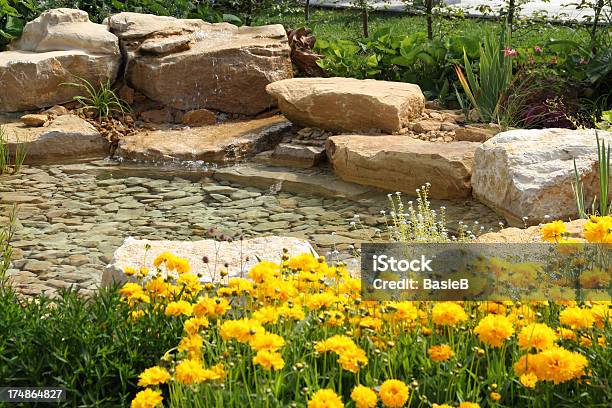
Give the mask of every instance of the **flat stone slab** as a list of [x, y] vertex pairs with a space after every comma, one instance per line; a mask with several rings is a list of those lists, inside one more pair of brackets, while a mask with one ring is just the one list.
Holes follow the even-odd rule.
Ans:
[[215, 125], [192, 128], [187, 127], [179, 130], [167, 130], [145, 131], [123, 138], [115, 154], [126, 159], [152, 161], [202, 161], [220, 163], [230, 162], [244, 158], [269, 149], [280, 141], [284, 133], [291, 128], [291, 124], [281, 116], [274, 116], [268, 118], [226, 123]]
[[268, 93], [277, 98], [280, 109], [287, 118], [298, 125], [315, 127], [323, 129], [342, 132], [376, 130], [390, 133], [397, 132], [412, 119], [419, 117], [424, 110], [425, 99], [418, 85], [406, 83], [371, 80], [361, 80], [350, 78], [292, 78], [273, 83], [265, 87]]
[[56, 118], [46, 127], [28, 127], [20, 122], [12, 122], [4, 124], [9, 150], [14, 153], [20, 144], [27, 150], [26, 162], [34, 162], [57, 163], [70, 159], [85, 158], [102, 158], [107, 156], [109, 152], [109, 142], [88, 122], [74, 115], [64, 115]]
[[[163, 241], [137, 240], [133, 238], [127, 238], [121, 247], [116, 250], [112, 260], [103, 273], [101, 286], [109, 286], [113, 281], [121, 283], [129, 280], [122, 271], [127, 267], [139, 268], [145, 266], [153, 270], [153, 261], [160, 253], [167, 252], [188, 259], [192, 272], [202, 272], [202, 281], [220, 281], [220, 272], [224, 267], [224, 263], [228, 264], [229, 277], [246, 277], [251, 267], [261, 260], [280, 262], [283, 253], [283, 249], [287, 249], [290, 256], [306, 253], [317, 253], [308, 241], [292, 237], [278, 236], [269, 236], [230, 242], [209, 239], [197, 241]], [[205, 264], [203, 260], [204, 256], [208, 257], [209, 263]], [[151, 249], [145, 251], [147, 244]]]
[[[574, 168], [574, 159], [582, 182], [586, 200], [589, 204], [599, 192], [596, 131], [591, 130], [548, 129], [537, 129], [533, 130], [514, 130], [501, 133], [479, 146], [475, 155], [472, 179], [473, 193], [476, 198], [506, 218], [511, 226], [535, 225], [546, 220], [547, 215], [552, 219], [567, 219], [576, 218], [577, 212], [572, 185], [575, 181]], [[605, 140], [607, 145], [612, 142], [612, 132], [597, 131], [600, 140]]]
[[280, 166], [304, 168], [310, 168], [315, 166], [322, 162], [325, 157], [325, 149], [321, 147], [289, 144], [282, 143], [277, 146], [276, 147], [270, 156], [271, 164]]
[[279, 167], [271, 167], [254, 164], [245, 164], [219, 169], [214, 172], [213, 179], [276, 191], [284, 191], [294, 193], [313, 194], [325, 197], [344, 198], [355, 201], [367, 198], [378, 191], [356, 184], [348, 183], [338, 179], [331, 174], [309, 171], [301, 172], [295, 169]]
[[416, 190], [428, 182], [431, 183], [430, 197], [444, 199], [469, 197], [471, 193], [470, 177], [474, 153], [479, 144], [471, 142], [431, 143], [404, 136], [386, 136], [340, 135], [329, 138], [327, 142], [327, 154], [337, 176], [343, 180], [393, 191], [399, 191], [414, 195]]

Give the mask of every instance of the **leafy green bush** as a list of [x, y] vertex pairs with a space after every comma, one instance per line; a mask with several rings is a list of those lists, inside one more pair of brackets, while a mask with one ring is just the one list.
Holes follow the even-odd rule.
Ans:
[[137, 377], [144, 369], [160, 359], [168, 349], [174, 347], [180, 339], [183, 323], [166, 318], [162, 313], [136, 319], [131, 319], [129, 307], [120, 299], [116, 288], [102, 290], [90, 299], [84, 299], [74, 292], [65, 291], [56, 299], [41, 297], [31, 302], [21, 299], [11, 290], [0, 291], [0, 384], [15, 386], [59, 386], [67, 388], [67, 400], [61, 405], [66, 407], [87, 406], [126, 406], [136, 390]]
[[40, 3], [35, 0], [0, 0], [0, 51], [12, 40], [19, 37], [26, 23], [36, 17], [40, 12]]

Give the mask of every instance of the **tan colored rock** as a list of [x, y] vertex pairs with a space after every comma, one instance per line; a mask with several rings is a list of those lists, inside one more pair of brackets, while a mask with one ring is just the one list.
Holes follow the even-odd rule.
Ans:
[[69, 110], [63, 106], [59, 105], [56, 105], [46, 110], [42, 113], [55, 117], [61, 116], [69, 114]]
[[279, 143], [285, 133], [292, 125], [280, 116], [270, 118], [235, 122], [228, 122], [218, 125], [189, 128], [178, 130], [167, 130], [145, 131], [123, 138], [120, 142], [116, 155], [129, 159], [144, 160], [175, 161], [173, 160], [193, 161], [198, 160], [221, 163], [230, 162], [247, 157], [268, 149]]
[[[101, 285], [107, 286], [114, 282], [121, 283], [129, 280], [123, 272], [126, 267], [132, 267], [139, 268], [144, 266], [154, 270], [153, 260], [164, 251], [188, 259], [191, 271], [195, 273], [202, 273], [202, 281], [221, 281], [220, 272], [224, 267], [224, 263], [228, 264], [227, 270], [230, 277], [246, 277], [251, 268], [261, 260], [280, 262], [284, 248], [288, 251], [289, 256], [298, 255], [304, 253], [317, 253], [308, 241], [288, 236], [270, 236], [245, 239], [239, 242], [218, 241], [211, 239], [196, 241], [161, 241], [139, 240], [132, 238], [127, 238], [121, 247], [116, 250], [112, 261], [103, 273]], [[205, 264], [203, 260], [204, 256], [208, 257], [209, 263]]]
[[167, 108], [157, 109], [141, 112], [140, 117], [143, 121], [147, 122], [160, 124], [165, 123], [174, 123], [174, 114], [172, 110]]
[[28, 114], [23, 116], [19, 119], [27, 126], [34, 127], [41, 127], [47, 122], [48, 118], [48, 116], [43, 114]]
[[216, 125], [216, 114], [213, 112], [206, 109], [199, 109], [191, 111], [185, 113], [182, 118], [182, 123], [189, 126], [194, 127]]
[[[505, 217], [511, 226], [535, 225], [546, 220], [548, 215], [551, 219], [565, 219], [576, 218], [577, 213], [572, 185], [575, 181], [574, 170], [574, 160], [583, 185], [586, 201], [590, 202], [594, 196], [599, 195], [599, 182], [597, 160], [597, 144], [594, 130], [545, 129], [515, 130], [501, 133], [479, 146], [475, 156], [472, 180], [474, 197]], [[599, 138], [612, 144], [612, 133], [599, 131]]]
[[282, 143], [277, 146], [276, 147], [271, 155], [270, 160], [271, 164], [282, 166], [304, 168], [311, 168], [323, 161], [325, 154], [325, 149], [322, 147], [298, 145], [286, 144]]
[[340, 135], [329, 138], [327, 142], [327, 154], [337, 176], [344, 180], [376, 187], [392, 191], [400, 191], [410, 194], [427, 182], [431, 183], [430, 197], [443, 199], [469, 197], [471, 192], [470, 178], [474, 152], [479, 144], [468, 142], [446, 143], [434, 143], [426, 142], [404, 136], [380, 136]]
[[17, 123], [9, 123], [4, 125], [8, 141], [9, 150], [14, 152], [18, 145], [24, 145], [27, 151], [26, 162], [44, 162], [48, 163], [61, 162], [67, 159], [84, 158], [102, 158], [109, 154], [109, 142], [89, 123], [74, 115], [64, 115], [55, 119], [46, 127], [35, 128], [27, 127]]
[[88, 53], [98, 55], [102, 54], [119, 55], [118, 38], [107, 30], [106, 26], [90, 22], [87, 12], [74, 9], [61, 8], [47, 10], [34, 20], [27, 23], [19, 40], [10, 45], [15, 50], [38, 52], [61, 51], [69, 51], [78, 50]]
[[[120, 13], [109, 18], [108, 23], [111, 30], [123, 42], [128, 60], [127, 80], [131, 86], [151, 99], [181, 110], [191, 110], [205, 108], [223, 112], [255, 115], [276, 105], [275, 100], [265, 92], [266, 85], [276, 81], [292, 77], [292, 68], [287, 37], [284, 28], [280, 25], [253, 27], [238, 27], [226, 23], [212, 24], [199, 20], [185, 20], [132, 13]], [[189, 44], [189, 49], [181, 50], [182, 44]], [[153, 55], [161, 52], [169, 52], [162, 55]]]
[[[486, 243], [518, 243], [541, 242], [540, 226], [532, 226], [527, 228], [519, 228], [513, 227], [505, 228], [497, 232], [492, 232], [484, 234], [478, 237], [477, 242]], [[584, 224], [588, 221], [583, 219], [579, 219], [566, 223], [567, 232], [570, 238], [584, 241], [582, 233], [584, 226]]]
[[481, 142], [480, 143], [487, 141], [495, 135], [495, 134], [499, 133], [499, 130], [488, 127], [480, 127], [468, 125], [469, 126], [461, 127], [455, 129], [455, 139], [459, 141]]
[[308, 126], [337, 131], [362, 131], [377, 129], [390, 133], [397, 132], [411, 120], [420, 116], [424, 110], [425, 99], [419, 87], [413, 84], [371, 80], [359, 80], [351, 78], [294, 78], [273, 83], [266, 87], [267, 91], [278, 100], [279, 108], [290, 121], [301, 126]]
[[82, 51], [59, 51], [40, 53], [21, 51], [0, 52], [0, 112], [13, 112], [43, 108], [71, 101], [74, 96], [82, 94], [83, 90], [75, 87], [62, 85], [69, 82], [78, 82], [78, 78], [84, 78], [94, 85], [115, 78], [119, 65], [119, 57], [115, 55], [98, 55], [88, 54]]
[[439, 120], [431, 119], [423, 120], [417, 122], [412, 126], [412, 130], [416, 133], [423, 133], [435, 131], [439, 131], [441, 127], [441, 124]]

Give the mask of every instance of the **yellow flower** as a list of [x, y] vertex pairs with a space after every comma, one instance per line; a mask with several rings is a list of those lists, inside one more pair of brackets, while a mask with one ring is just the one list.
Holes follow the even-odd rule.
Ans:
[[533, 373], [525, 373], [519, 377], [519, 380], [524, 387], [527, 388], [535, 388], [536, 385], [538, 380], [537, 376]]
[[182, 338], [177, 349], [182, 352], [187, 352], [189, 356], [189, 359], [195, 360], [199, 360], [201, 358], [203, 347], [203, 340], [201, 336], [196, 333]]
[[176, 366], [175, 370], [175, 374], [176, 380], [183, 384], [188, 385], [197, 384], [203, 382], [205, 379], [206, 373], [201, 363], [202, 362], [187, 359], [182, 361]]
[[315, 270], [319, 268], [320, 263], [320, 259], [316, 258], [311, 254], [305, 253], [290, 258], [286, 264], [292, 269], [306, 271]]
[[146, 389], [139, 392], [132, 401], [130, 407], [133, 408], [153, 408], [158, 406], [162, 403], [163, 399], [160, 391], [150, 389]]
[[462, 306], [456, 303], [452, 302], [439, 302], [433, 307], [432, 312], [432, 319], [436, 325], [450, 326], [454, 326], [467, 320], [468, 316]]
[[480, 405], [476, 403], [466, 401], [461, 403], [460, 402], [459, 408], [480, 408]]
[[450, 405], [446, 404], [438, 404], [434, 403], [432, 406], [432, 408], [454, 408]]
[[205, 296], [199, 298], [197, 302], [193, 306], [193, 314], [197, 317], [207, 317], [211, 318], [218, 317], [226, 313], [231, 307], [226, 299], [222, 298], [210, 298]]
[[351, 399], [355, 402], [356, 408], [375, 408], [377, 404], [377, 396], [375, 392], [370, 388], [362, 385], [357, 385], [353, 390], [351, 394]]
[[229, 320], [224, 322], [219, 329], [219, 332], [224, 340], [235, 339], [243, 344], [248, 342], [259, 333], [263, 333], [266, 331], [257, 320], [244, 318], [239, 320]]
[[146, 283], [145, 288], [152, 296], [166, 296], [169, 290], [168, 285], [163, 279], [158, 277], [150, 280]]
[[253, 318], [258, 321], [262, 324], [274, 324], [277, 322], [280, 315], [279, 309], [273, 306], [265, 306], [253, 312]]
[[280, 370], [284, 367], [285, 363], [280, 353], [263, 349], [258, 351], [256, 355], [252, 359], [253, 364], [262, 366], [264, 369], [268, 370], [272, 369], [276, 370]]
[[587, 309], [582, 309], [578, 307], [569, 307], [560, 312], [559, 317], [560, 323], [564, 325], [569, 326], [573, 329], [586, 329], [592, 327], [595, 321], [595, 320], [591, 311]]
[[454, 354], [454, 353], [450, 346], [446, 345], [436, 345], [438, 346], [433, 346], [428, 349], [428, 354], [431, 359], [436, 362], [440, 362], [445, 361], [451, 358]]
[[474, 330], [474, 331], [478, 336], [481, 342], [482, 342], [493, 347], [501, 347], [504, 341], [514, 333], [514, 329], [511, 322], [506, 316], [489, 314], [482, 319]]
[[132, 276], [136, 274], [137, 272], [134, 268], [130, 267], [126, 267], [124, 270], [125, 275], [130, 276]]
[[285, 345], [285, 340], [280, 336], [276, 334], [264, 332], [260, 332], [255, 335], [251, 339], [249, 343], [252, 348], [257, 351], [263, 350], [270, 351], [277, 351]]
[[158, 366], [153, 367], [149, 368], [142, 372], [139, 377], [138, 386], [145, 387], [153, 385], [157, 385], [165, 383], [169, 380], [171, 376], [167, 370], [163, 368]]
[[489, 394], [490, 398], [494, 401], [498, 401], [501, 400], [501, 394], [500, 394], [496, 392], [492, 392]]
[[612, 216], [607, 216], [601, 217], [595, 216], [591, 216], [589, 221], [584, 226], [583, 233], [587, 241], [594, 243], [612, 243], [612, 236], [611, 232], [612, 226]]
[[550, 381], [556, 384], [579, 378], [584, 374], [584, 370], [587, 365], [587, 358], [578, 353], [569, 351], [561, 347], [554, 347], [537, 354], [534, 363], [536, 377], [541, 380]]
[[122, 288], [119, 290], [119, 294], [125, 297], [131, 297], [135, 295], [136, 294], [142, 293], [143, 289], [142, 288], [139, 284], [135, 283], [127, 282], [129, 283], [124, 284]]
[[553, 242], [557, 242], [561, 238], [563, 233], [566, 232], [566, 226], [564, 222], [560, 220], [557, 220], [544, 225], [540, 229], [541, 235], [543, 241]]
[[333, 390], [329, 389], [321, 389], [314, 393], [307, 405], [308, 408], [343, 408], [344, 406], [341, 399]]
[[192, 306], [189, 302], [182, 300], [174, 302], [170, 302], [166, 307], [165, 312], [166, 316], [178, 316], [183, 315], [188, 316], [192, 314]]
[[202, 328], [207, 328], [209, 325], [209, 320], [205, 317], [194, 317], [185, 321], [184, 326], [183, 325], [185, 332], [189, 335], [194, 335], [198, 333]]
[[533, 323], [523, 328], [518, 335], [518, 345], [523, 349], [527, 349], [534, 348], [538, 350], [543, 350], [552, 347], [557, 338], [555, 331], [545, 324], [539, 323]]
[[254, 282], [259, 284], [269, 280], [279, 278], [280, 276], [280, 266], [272, 262], [266, 261], [262, 261], [252, 267], [249, 273], [249, 276]]
[[408, 399], [409, 394], [409, 390], [406, 384], [399, 380], [393, 379], [389, 379], [384, 382], [381, 386], [379, 391], [379, 395], [384, 405], [389, 408], [399, 408], [403, 406]]

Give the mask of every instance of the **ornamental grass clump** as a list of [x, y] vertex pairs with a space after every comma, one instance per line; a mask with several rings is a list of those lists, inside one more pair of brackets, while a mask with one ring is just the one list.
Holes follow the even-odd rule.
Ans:
[[139, 374], [138, 383], [143, 389], [134, 395], [132, 407], [153, 407], [162, 404], [171, 407], [247, 406], [264, 407], [298, 406], [307, 407], [415, 407], [427, 400], [433, 406], [475, 407], [480, 406], [553, 406], [571, 401], [577, 406], [601, 405], [611, 396], [606, 385], [610, 376], [608, 343], [611, 339], [609, 302], [451, 302], [375, 302], [362, 299], [361, 281], [353, 277], [342, 264], [330, 265], [324, 258], [306, 254], [294, 256], [283, 255], [278, 262], [262, 261], [251, 267], [246, 277], [232, 277], [225, 274], [220, 281], [197, 283], [186, 277], [199, 273], [190, 269], [186, 260], [165, 252], [155, 259], [156, 268], [136, 276], [136, 281], [121, 288], [123, 301], [133, 312], [135, 322], [157, 312], [182, 325], [182, 338]]

